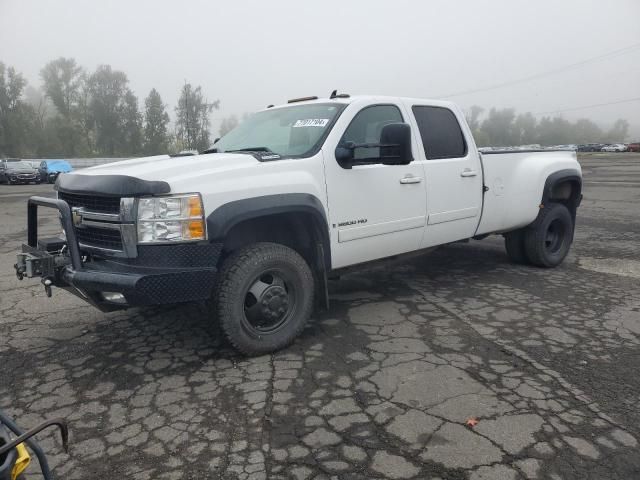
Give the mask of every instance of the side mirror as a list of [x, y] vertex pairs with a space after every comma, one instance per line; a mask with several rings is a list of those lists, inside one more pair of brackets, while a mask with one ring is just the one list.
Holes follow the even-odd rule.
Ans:
[[381, 132], [380, 145], [380, 155], [381, 163], [388, 165], [404, 165], [408, 164], [413, 160], [411, 148], [411, 129], [409, 124], [405, 123], [392, 123], [384, 126]]
[[[355, 165], [379, 164], [392, 165], [404, 165], [408, 164], [413, 160], [411, 150], [411, 130], [409, 125], [405, 123], [391, 123], [384, 126], [381, 131], [380, 139], [380, 143], [367, 143], [357, 144], [353, 142], [347, 142], [337, 147], [335, 153], [335, 157], [338, 163], [344, 168], [348, 169]], [[362, 148], [370, 149], [377, 148], [379, 152], [378, 157], [355, 159], [355, 149]]]
[[354, 154], [355, 148], [353, 142], [347, 142], [346, 145], [337, 147], [335, 153], [335, 157], [338, 163], [344, 167], [353, 162], [354, 158]]

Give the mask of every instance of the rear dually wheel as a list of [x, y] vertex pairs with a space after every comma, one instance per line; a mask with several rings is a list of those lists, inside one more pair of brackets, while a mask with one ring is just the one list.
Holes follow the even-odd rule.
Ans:
[[524, 246], [526, 255], [529, 261], [534, 265], [548, 268], [557, 266], [564, 260], [568, 253], [573, 240], [574, 226], [571, 214], [565, 205], [558, 203], [549, 203], [544, 206], [535, 222], [525, 230], [524, 239]]

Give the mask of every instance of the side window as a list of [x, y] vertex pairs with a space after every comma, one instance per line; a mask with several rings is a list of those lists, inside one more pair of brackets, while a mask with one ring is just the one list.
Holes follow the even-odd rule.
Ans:
[[[340, 142], [340, 146], [348, 142], [361, 143], [380, 143], [382, 128], [389, 123], [393, 123], [404, 122], [401, 113], [397, 106], [393, 105], [377, 105], [364, 108], [356, 115], [347, 128]], [[373, 147], [371, 148], [360, 148], [356, 149], [354, 159], [365, 159], [379, 156], [379, 147]]]
[[447, 108], [426, 106], [413, 106], [412, 110], [416, 119], [422, 140], [426, 156], [430, 160], [435, 159], [458, 158], [466, 156], [467, 152], [467, 147], [465, 139], [459, 124], [453, 112]]

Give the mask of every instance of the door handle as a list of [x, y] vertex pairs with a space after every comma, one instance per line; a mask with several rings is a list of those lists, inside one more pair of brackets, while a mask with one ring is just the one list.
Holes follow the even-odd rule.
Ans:
[[400, 179], [400, 183], [403, 184], [414, 184], [422, 182], [422, 178], [421, 177], [411, 176], [412, 175], [408, 175]]
[[473, 177], [477, 176], [477, 172], [467, 168], [468, 169], [463, 170], [460, 174], [461, 177]]

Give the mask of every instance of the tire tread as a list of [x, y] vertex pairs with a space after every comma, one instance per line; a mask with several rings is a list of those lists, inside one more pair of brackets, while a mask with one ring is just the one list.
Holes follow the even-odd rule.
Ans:
[[[571, 216], [566, 206], [560, 203], [549, 203], [540, 212], [535, 222], [526, 229], [524, 237], [524, 247], [526, 255], [530, 263], [536, 266], [544, 268], [552, 268], [562, 263], [568, 252], [573, 239], [573, 224]], [[557, 215], [564, 216], [567, 221], [566, 227], [569, 236], [568, 245], [564, 254], [558, 262], [549, 258], [544, 249], [544, 241], [542, 237], [546, 232], [546, 228], [541, 228], [541, 226], [546, 225], [547, 218], [553, 215]]]
[[252, 356], [266, 353], [289, 346], [308, 324], [313, 304], [313, 288], [310, 289], [310, 300], [302, 305], [304, 321], [299, 323], [284, 342], [280, 342], [273, 346], [267, 345], [262, 347], [252, 346], [242, 342], [235, 333], [240, 327], [234, 320], [233, 303], [238, 293], [234, 286], [235, 279], [239, 276], [245, 276], [250, 274], [250, 266], [256, 266], [261, 259], [285, 256], [300, 269], [301, 275], [306, 276], [313, 286], [313, 276], [306, 262], [295, 250], [280, 244], [264, 242], [259, 242], [240, 249], [225, 259], [219, 274], [219, 280], [214, 291], [217, 315], [224, 335], [234, 348], [246, 355]]

